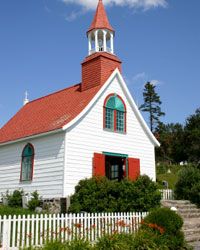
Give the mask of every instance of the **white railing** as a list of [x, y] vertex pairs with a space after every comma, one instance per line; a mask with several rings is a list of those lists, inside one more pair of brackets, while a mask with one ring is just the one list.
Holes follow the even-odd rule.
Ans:
[[173, 190], [169, 189], [162, 189], [164, 190], [160, 190], [161, 194], [161, 200], [173, 200], [174, 198], [174, 194]]
[[142, 220], [148, 213], [135, 213], [131, 212], [129, 213], [98, 213], [92, 214], [86, 213], [82, 214], [50, 215], [44, 214], [38, 215], [8, 216], [0, 217], [0, 249], [5, 250], [13, 249], [18, 249], [21, 247], [38, 246], [42, 246], [45, 242], [55, 240], [60, 240], [62, 241], [71, 240], [78, 237], [84, 239], [94, 242], [100, 237], [106, 234], [111, 234], [116, 232], [123, 233], [136, 233]]

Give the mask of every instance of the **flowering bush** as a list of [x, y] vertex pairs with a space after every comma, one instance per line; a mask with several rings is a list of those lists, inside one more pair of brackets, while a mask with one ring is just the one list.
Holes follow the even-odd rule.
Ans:
[[95, 250], [115, 250], [113, 249], [121, 250], [125, 250], [125, 249], [129, 250], [133, 249], [132, 247], [134, 240], [134, 236], [130, 234], [120, 233], [122, 234], [116, 233], [115, 233], [111, 235], [105, 235], [104, 237], [100, 238], [99, 239], [94, 247]]
[[[170, 210], [169, 208], [158, 208], [148, 213], [150, 214], [146, 216], [144, 220], [144, 224], [145, 226], [153, 223], [163, 228], [166, 234], [174, 234], [182, 228], [183, 222], [182, 218], [175, 212]], [[144, 229], [144, 226], [143, 227]]]
[[[142, 222], [141, 230], [139, 232], [137, 236], [136, 234], [136, 242], [137, 240], [139, 245], [142, 241], [137, 238], [148, 241], [149, 236], [155, 245], [156, 243], [157, 247], [154, 249], [180, 249], [185, 245], [184, 236], [181, 230], [183, 223], [183, 221], [181, 217], [173, 211], [167, 208], [157, 208], [149, 213]], [[162, 245], [162, 248], [158, 248], [161, 247]]]

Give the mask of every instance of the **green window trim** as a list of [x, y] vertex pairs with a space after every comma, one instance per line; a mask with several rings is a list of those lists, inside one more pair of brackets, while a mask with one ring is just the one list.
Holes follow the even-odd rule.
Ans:
[[31, 144], [27, 144], [24, 148], [22, 153], [21, 170], [21, 174], [20, 181], [23, 182], [31, 181], [32, 179], [33, 171], [34, 153], [34, 149], [32, 145]]
[[105, 106], [106, 108], [110, 108], [111, 109], [120, 111], [125, 112], [125, 108], [123, 103], [121, 99], [118, 97], [116, 96], [118, 95], [113, 95], [115, 96], [111, 96], [108, 100]]
[[128, 158], [128, 154], [112, 153], [113, 152], [103, 152], [104, 155], [108, 156], [112, 156], [124, 158]]
[[[129, 173], [128, 165], [128, 161], [129, 155], [127, 154], [115, 153], [111, 152], [107, 152], [103, 151], [102, 154], [108, 157], [115, 157], [124, 158], [125, 160], [125, 166], [126, 178], [128, 177]], [[113, 166], [112, 167], [112, 168], [108, 170], [106, 170], [106, 172], [109, 176], [109, 177], [106, 175], [109, 179], [115, 179], [119, 177], [118, 175], [116, 176], [117, 171], [119, 174], [119, 170], [118, 168], [117, 170], [115, 165]]]
[[124, 103], [122, 99], [118, 95], [114, 94], [107, 97], [105, 102], [104, 105], [104, 129], [109, 130], [107, 131], [122, 133], [126, 133], [126, 108]]

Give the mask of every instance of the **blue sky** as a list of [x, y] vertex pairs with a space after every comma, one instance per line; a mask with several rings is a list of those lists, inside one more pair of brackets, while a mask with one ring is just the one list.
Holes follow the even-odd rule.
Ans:
[[[116, 29], [115, 44], [115, 52], [123, 62], [123, 75], [136, 103], [141, 104], [143, 100], [142, 95], [144, 85], [146, 81], [153, 81], [156, 85], [156, 89], [162, 100], [162, 109], [167, 115], [162, 119], [164, 123], [175, 122], [184, 123], [186, 117], [194, 113], [200, 105], [199, 99], [200, 87], [200, 14], [200, 0], [195, 0], [104, 0], [111, 25]], [[94, 0], [0, 0], [0, 127], [8, 121], [22, 106], [25, 91], [28, 90], [30, 101], [81, 81], [81, 68], [80, 64], [87, 55], [87, 41], [86, 32], [92, 20], [94, 12]]]

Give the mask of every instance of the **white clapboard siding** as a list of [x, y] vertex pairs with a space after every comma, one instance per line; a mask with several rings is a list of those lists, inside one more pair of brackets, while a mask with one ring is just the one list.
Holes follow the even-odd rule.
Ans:
[[[0, 189], [1, 193], [5, 193], [8, 189], [10, 193], [11, 192], [16, 189], [20, 188], [27, 192], [32, 192], [37, 190], [40, 196], [44, 198], [62, 197], [63, 193], [63, 183], [64, 161], [64, 133], [57, 133], [57, 134], [45, 136], [38, 138], [1, 147], [0, 154]], [[35, 152], [33, 178], [32, 182], [28, 183], [20, 183], [21, 157], [22, 152], [24, 147], [27, 143], [31, 143], [34, 147]]]
[[[140, 159], [141, 165], [141, 174], [146, 174], [155, 181], [155, 161], [154, 146], [139, 122], [130, 104], [127, 99], [126, 95], [122, 89], [118, 79], [116, 77], [91, 109], [84, 117], [84, 118], [66, 133], [66, 161], [67, 167], [65, 170], [65, 195], [68, 195], [74, 192], [74, 188], [80, 179], [92, 177], [92, 161], [94, 152], [100, 153], [105, 152], [110, 152], [123, 154], [127, 154], [131, 157]], [[121, 96], [125, 102], [127, 110], [127, 133], [125, 134], [115, 133], [103, 130], [103, 107], [105, 98], [111, 93], [115, 93]]]
[[36, 215], [10, 216], [6, 217], [6, 216], [0, 217], [0, 249], [4, 250], [17, 249], [24, 247], [35, 246], [41, 246], [45, 244], [46, 241], [59, 240], [63, 241], [77, 239], [84, 239], [94, 243], [97, 239], [107, 234], [111, 235], [117, 232], [122, 233], [133, 234], [137, 232], [142, 220], [148, 213], [128, 212], [130, 213], [100, 213], [68, 214], [47, 215], [47, 214]]

